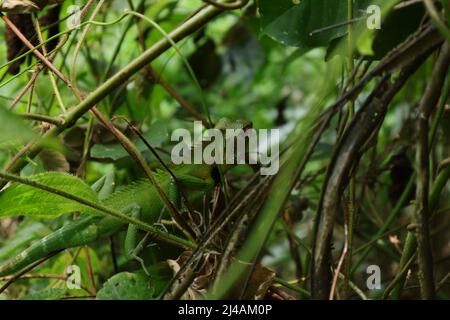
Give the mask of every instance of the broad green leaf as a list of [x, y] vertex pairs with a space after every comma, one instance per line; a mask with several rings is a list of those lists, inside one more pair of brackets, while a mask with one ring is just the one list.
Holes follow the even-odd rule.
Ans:
[[[323, 46], [327, 46], [330, 41], [346, 34], [347, 30], [346, 26], [337, 27], [326, 31], [315, 33], [311, 35], [312, 32], [347, 21], [347, 2], [342, 0], [279, 0], [275, 1], [271, 0], [259, 0], [258, 5], [261, 21], [262, 31], [277, 41], [285, 45], [307, 48], [311, 48]], [[369, 5], [378, 3], [380, 1], [356, 0], [354, 7], [354, 17], [362, 17]]]
[[381, 6], [383, 21], [381, 30], [372, 30], [366, 29], [359, 38], [357, 43], [357, 47], [360, 53], [369, 56], [375, 60], [380, 60], [390, 51], [402, 42], [419, 27], [422, 22], [422, 19], [425, 13], [422, 3], [413, 4], [399, 10], [390, 11], [399, 0], [390, 0], [384, 2], [382, 8]]
[[[392, 10], [393, 6], [400, 0], [387, 0], [380, 6], [382, 22], [380, 30], [366, 28], [366, 20], [364, 20], [354, 26], [356, 43], [354, 45], [360, 54], [364, 55], [367, 59], [374, 60], [380, 60], [389, 52], [396, 47], [410, 35], [417, 30], [420, 25], [425, 12], [422, 4], [418, 3], [396, 10]], [[348, 46], [347, 48], [348, 38], [346, 34], [338, 38], [332, 40], [329, 44], [327, 50], [326, 60], [337, 54], [343, 56], [348, 56]]]
[[[73, 200], [45, 191], [26, 185], [15, 183], [0, 193], [0, 218], [4, 217], [22, 215], [29, 216], [54, 217], [62, 214], [81, 211], [88, 213], [96, 213], [96, 211]], [[50, 173], [45, 173], [32, 176], [29, 179], [40, 183], [77, 196], [91, 202], [99, 203], [96, 193], [84, 181], [72, 175], [63, 173], [52, 172]]]
[[98, 292], [97, 297], [98, 300], [148, 300], [156, 298], [155, 283], [159, 279], [153, 277], [149, 277], [143, 272], [132, 273], [126, 272], [121, 272], [123, 273], [116, 274], [105, 283], [103, 288]]

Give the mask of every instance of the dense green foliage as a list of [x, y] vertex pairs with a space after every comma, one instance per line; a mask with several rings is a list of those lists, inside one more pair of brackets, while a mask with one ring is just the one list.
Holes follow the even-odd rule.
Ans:
[[[0, 268], [41, 239], [88, 216], [114, 215], [126, 226], [107, 236], [74, 248], [53, 252], [16, 276], [9, 274], [0, 276], [0, 299], [200, 299], [204, 298], [289, 299], [446, 299], [450, 298], [449, 266], [450, 120], [448, 71], [450, 63], [450, 3], [446, 0], [428, 1], [374, 0], [260, 0], [212, 1], [190, 0], [36, 1], [37, 7], [10, 0], [2, 4], [4, 32], [0, 34], [0, 98], [0, 220]], [[171, 193], [169, 180], [180, 171], [171, 165], [172, 131], [182, 128], [190, 130], [197, 119], [209, 128], [221, 118], [251, 121], [255, 129], [280, 129], [280, 169], [276, 176], [261, 176], [257, 166], [239, 165], [226, 172], [216, 168], [192, 174], [183, 182], [176, 197], [165, 199], [161, 192]], [[116, 189], [132, 198], [138, 191], [136, 181], [153, 180], [155, 171], [166, 176], [162, 186], [148, 189], [149, 209], [159, 220], [134, 223], [139, 216], [121, 216], [113, 201], [102, 201]], [[131, 235], [142, 241], [138, 259], [131, 259], [126, 247]], [[216, 182], [215, 188], [205, 188], [192, 177]], [[79, 268], [81, 284], [74, 287], [74, 279], [73, 266]], [[381, 30], [369, 28], [369, 20], [380, 18]], [[82, 18], [80, 28], [69, 28], [79, 12]], [[381, 271], [379, 285], [370, 270], [374, 265]]]

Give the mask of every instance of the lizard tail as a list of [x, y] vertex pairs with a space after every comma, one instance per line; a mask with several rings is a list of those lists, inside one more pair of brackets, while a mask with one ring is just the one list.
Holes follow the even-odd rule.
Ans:
[[13, 274], [19, 271], [38, 260], [43, 258], [54, 252], [83, 245], [95, 240], [99, 237], [97, 223], [100, 217], [90, 216], [89, 217], [81, 218], [74, 222], [61, 228], [53, 233], [32, 244], [31, 246], [4, 264], [0, 266], [0, 276], [5, 276]]

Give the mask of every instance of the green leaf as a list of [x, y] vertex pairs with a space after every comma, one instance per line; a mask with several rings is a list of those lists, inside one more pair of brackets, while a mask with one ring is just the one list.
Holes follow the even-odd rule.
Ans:
[[[81, 211], [87, 213], [96, 213], [96, 211], [73, 200], [70, 200], [61, 196], [26, 185], [15, 183], [0, 193], [0, 218], [4, 217], [21, 215], [30, 216], [55, 217], [62, 214]], [[72, 175], [63, 173], [52, 172], [35, 175], [29, 178], [29, 179], [40, 183], [77, 196], [95, 203], [99, 203], [96, 193], [82, 180]]]
[[[258, 5], [261, 18], [261, 23], [262, 31], [272, 38], [285, 45], [307, 48], [311, 48], [323, 46], [327, 46], [330, 41], [346, 34], [347, 30], [347, 26], [342, 26], [338, 27], [311, 35], [312, 32], [347, 21], [347, 2], [342, 0], [279, 0], [275, 1], [271, 0], [259, 0]], [[364, 14], [361, 10], [365, 11], [367, 7], [377, 1], [361, 0], [356, 0], [354, 5], [355, 9], [354, 16], [359, 17]]]
[[[387, 17], [382, 25], [382, 29], [377, 32], [374, 37], [372, 46], [374, 55], [373, 55], [372, 59], [377, 60], [381, 59], [391, 50], [396, 47], [415, 31], [419, 28], [425, 13], [425, 10], [422, 3], [417, 3], [398, 10], [392, 11]], [[369, 39], [372, 37], [367, 37], [365, 38]]]
[[[422, 3], [413, 4], [400, 9], [392, 10], [394, 6], [400, 0], [386, 0], [380, 5], [382, 21], [380, 30], [366, 28], [364, 20], [357, 24], [355, 28], [356, 41], [355, 46], [360, 54], [369, 60], [380, 60], [389, 52], [396, 47], [410, 35], [418, 29], [425, 13]], [[348, 56], [348, 49], [347, 45], [342, 45], [348, 43], [348, 38], [346, 34], [338, 38], [332, 40], [328, 45], [326, 57], [327, 62], [332, 57], [336, 55], [344, 56]]]
[[98, 292], [97, 297], [98, 300], [149, 300], [155, 298], [155, 286], [153, 285], [154, 277], [150, 278], [142, 272], [135, 273], [123, 272], [122, 273], [116, 274], [105, 283], [103, 288]]
[[[373, 29], [369, 29], [365, 28], [358, 38], [356, 43], [356, 47], [360, 53], [367, 56], [371, 56], [375, 55], [373, 47], [374, 40], [376, 36], [380, 33], [379, 30]], [[394, 6], [402, 0], [384, 0], [380, 6], [381, 10], [381, 16], [383, 21], [382, 28], [382, 32], [384, 32], [386, 28], [385, 23], [385, 18], [388, 17]], [[388, 31], [389, 33], [393, 32], [395, 38], [397, 31], [396, 29], [400, 24], [396, 23], [394, 29]], [[414, 17], [411, 19], [414, 20]]]

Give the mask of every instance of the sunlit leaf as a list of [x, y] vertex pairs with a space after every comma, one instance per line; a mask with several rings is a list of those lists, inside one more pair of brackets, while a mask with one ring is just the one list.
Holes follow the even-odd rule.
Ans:
[[[26, 185], [15, 183], [0, 193], [0, 217], [4, 217], [21, 215], [30, 216], [55, 217], [62, 214], [80, 211], [94, 213], [95, 211], [73, 200], [70, 200], [61, 196]], [[39, 174], [28, 178], [40, 183], [77, 196], [92, 202], [97, 203], [98, 201], [96, 193], [82, 180], [69, 174], [52, 172], [50, 173]]]
[[[347, 30], [346, 26], [333, 27], [333, 26], [347, 21], [347, 1], [339, 0], [303, 0], [299, 1], [291, 0], [259, 0], [258, 4], [261, 17], [261, 23], [262, 31], [274, 39], [285, 45], [311, 48], [328, 45], [330, 41], [346, 34]], [[354, 14], [355, 17], [363, 16], [366, 8], [371, 4], [377, 3], [377, 1], [361, 0], [355, 1]], [[320, 30], [329, 27], [333, 28], [319, 32]]]

